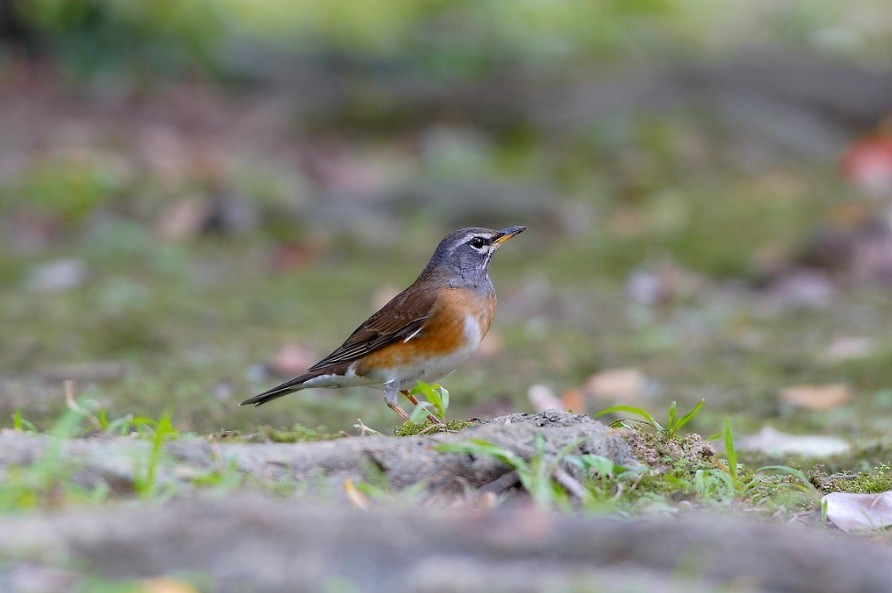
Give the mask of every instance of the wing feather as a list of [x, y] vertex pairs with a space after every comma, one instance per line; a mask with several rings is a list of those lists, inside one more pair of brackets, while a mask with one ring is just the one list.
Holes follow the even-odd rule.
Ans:
[[354, 331], [340, 347], [308, 369], [310, 373], [341, 363], [356, 361], [363, 356], [401, 340], [421, 330], [429, 317], [436, 301], [436, 291], [416, 290], [414, 284], [395, 297]]

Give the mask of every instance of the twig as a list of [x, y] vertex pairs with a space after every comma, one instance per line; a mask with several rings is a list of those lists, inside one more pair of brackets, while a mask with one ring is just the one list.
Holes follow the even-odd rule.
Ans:
[[96, 431], [102, 431], [102, 426], [98, 419], [87, 409], [79, 405], [75, 398], [75, 380], [68, 379], [63, 382], [63, 390], [67, 407], [71, 410], [87, 418]]
[[519, 477], [516, 471], [511, 471], [488, 483], [480, 487], [479, 490], [482, 493], [490, 492], [497, 493], [503, 492], [516, 485], [519, 481]]
[[553, 471], [553, 478], [573, 496], [582, 502], [588, 501], [590, 497], [589, 492], [574, 478], [563, 469], [559, 467]]
[[445, 424], [440, 423], [438, 424], [432, 424], [419, 431], [416, 435], [421, 435], [426, 434], [432, 432], [438, 432], [442, 430], [443, 432], [448, 433], [448, 429]]
[[357, 418], [357, 424], [354, 424], [353, 427], [359, 430], [359, 436], [362, 437], [366, 436], [366, 433], [373, 434], [381, 434], [380, 432], [373, 429], [364, 424], [361, 418]]

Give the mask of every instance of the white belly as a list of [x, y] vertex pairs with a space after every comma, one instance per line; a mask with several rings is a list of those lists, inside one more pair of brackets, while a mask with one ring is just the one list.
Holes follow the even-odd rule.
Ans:
[[441, 356], [428, 359], [421, 359], [412, 364], [399, 366], [388, 378], [388, 382], [399, 380], [401, 389], [411, 389], [420, 380], [430, 383], [438, 380], [450, 374], [467, 361], [478, 348], [483, 336], [479, 323], [473, 315], [467, 315], [464, 322], [464, 329], [465, 347], [446, 357]]

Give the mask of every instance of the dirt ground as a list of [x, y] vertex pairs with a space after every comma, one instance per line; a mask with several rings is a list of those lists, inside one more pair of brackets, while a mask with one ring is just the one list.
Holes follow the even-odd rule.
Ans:
[[[484, 439], [519, 457], [591, 454], [606, 456], [617, 463], [635, 463], [625, 439], [629, 432], [612, 430], [586, 417], [554, 411], [536, 415], [514, 415], [451, 435], [408, 437], [353, 437], [331, 442], [279, 444], [229, 444], [189, 438], [168, 445], [171, 463], [159, 469], [159, 483], [183, 482], [216, 466], [227, 466], [265, 482], [278, 482], [291, 493], [275, 497], [249, 489], [224, 495], [186, 489], [162, 504], [153, 501], [112, 503], [106, 507], [0, 519], [0, 584], [10, 593], [88, 591], [91, 582], [128, 583], [138, 591], [422, 591], [488, 592], [501, 591], [709, 591], [730, 589], [749, 592], [876, 592], [892, 588], [892, 552], [888, 548], [798, 525], [680, 508], [643, 519], [558, 514], [540, 509], [512, 495], [520, 481], [503, 479], [512, 472], [502, 462], [463, 453], [436, 453], [435, 445]], [[103, 437], [67, 442], [56, 453], [77, 483], [94, 488], [102, 482], [123, 499], [133, 490], [134, 473], [139, 471], [132, 449], [148, 443], [122, 438]], [[5, 431], [0, 437], [2, 472], [46, 458], [49, 438]], [[374, 480], [389, 484], [390, 499], [374, 501], [350, 491], [348, 484]], [[507, 503], [491, 509], [492, 496], [509, 496]]]

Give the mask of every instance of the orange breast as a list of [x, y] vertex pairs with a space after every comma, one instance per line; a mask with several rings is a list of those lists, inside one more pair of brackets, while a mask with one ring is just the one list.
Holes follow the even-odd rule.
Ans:
[[[480, 296], [466, 289], [448, 289], [443, 289], [429, 318], [418, 334], [407, 342], [400, 340], [364, 357], [356, 368], [356, 374], [362, 376], [377, 369], [412, 364], [416, 359], [451, 355], [458, 351], [468, 348], [476, 348], [487, 332], [494, 315], [496, 304], [495, 295]], [[478, 325], [479, 333], [470, 331], [467, 320], [469, 316]]]

